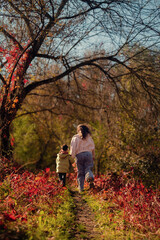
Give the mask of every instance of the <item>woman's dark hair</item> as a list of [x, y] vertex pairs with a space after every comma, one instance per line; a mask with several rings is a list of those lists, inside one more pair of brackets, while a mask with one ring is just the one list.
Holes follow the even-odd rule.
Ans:
[[81, 124], [77, 126], [77, 132], [80, 132], [81, 134], [81, 138], [84, 139], [86, 138], [89, 133], [91, 136], [91, 133], [89, 129], [86, 125], [82, 124]]

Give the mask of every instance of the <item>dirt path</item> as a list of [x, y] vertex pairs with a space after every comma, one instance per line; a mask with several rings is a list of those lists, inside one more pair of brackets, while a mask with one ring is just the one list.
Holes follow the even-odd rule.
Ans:
[[78, 193], [78, 191], [74, 191], [74, 190], [70, 192], [72, 196], [74, 201], [75, 207], [74, 212], [75, 210], [75, 227], [73, 227], [73, 235], [75, 240], [83, 240], [83, 239], [87, 240], [92, 239], [97, 240], [102, 240], [101, 234], [99, 230], [98, 231], [98, 226], [96, 225], [94, 213], [92, 211], [85, 200], [84, 201], [83, 195]]

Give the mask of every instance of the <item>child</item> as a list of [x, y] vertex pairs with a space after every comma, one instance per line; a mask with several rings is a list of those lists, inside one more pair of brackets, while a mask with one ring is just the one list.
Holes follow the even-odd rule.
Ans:
[[73, 163], [74, 163], [74, 159], [72, 157], [68, 152], [68, 147], [65, 143], [64, 146], [63, 144], [60, 151], [57, 155], [56, 162], [56, 172], [57, 172], [59, 176], [59, 180], [62, 181], [63, 186], [65, 186], [66, 182], [66, 173], [69, 172], [70, 165]]

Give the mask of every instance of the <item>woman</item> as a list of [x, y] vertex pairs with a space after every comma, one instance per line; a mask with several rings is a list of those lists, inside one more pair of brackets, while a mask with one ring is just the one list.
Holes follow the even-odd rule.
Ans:
[[72, 157], [75, 158], [76, 156], [76, 163], [78, 171], [77, 176], [79, 192], [82, 192], [84, 188], [84, 181], [86, 178], [86, 181], [90, 182], [90, 187], [91, 187], [95, 186], [93, 184], [94, 179], [93, 174], [91, 169], [93, 168], [93, 161], [95, 158], [95, 146], [93, 140], [91, 136], [91, 133], [89, 129], [86, 125], [82, 124], [81, 124], [77, 126], [77, 134], [72, 137], [70, 149]]

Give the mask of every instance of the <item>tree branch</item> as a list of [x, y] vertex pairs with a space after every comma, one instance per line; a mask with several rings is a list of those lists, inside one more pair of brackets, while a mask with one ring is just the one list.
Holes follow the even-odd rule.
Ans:
[[120, 63], [124, 65], [124, 64], [112, 56], [107, 56], [109, 57], [100, 57], [96, 58], [86, 61], [80, 63], [67, 69], [67, 70], [62, 73], [58, 75], [53, 77], [54, 78], [50, 78], [43, 80], [42, 80], [38, 82], [34, 82], [30, 84], [24, 88], [24, 95], [26, 96], [28, 93], [36, 88], [45, 84], [52, 83], [52, 82], [56, 82], [69, 74], [80, 68], [88, 65], [92, 65], [94, 61], [95, 62], [101, 60], [109, 60], [114, 61]]
[[7, 61], [3, 62], [1, 62], [0, 68], [3, 68], [5, 65], [6, 64], [9, 62]]
[[58, 10], [55, 17], [57, 19], [65, 6], [68, 1], [69, 0], [62, 0], [62, 1], [59, 8], [58, 9]]
[[6, 84], [6, 82], [3, 76], [0, 74], [0, 79], [2, 80], [3, 84]]
[[51, 55], [45, 54], [40, 54], [38, 53], [34, 56], [36, 57], [50, 59], [54, 59], [55, 61], [62, 58], [61, 56], [55, 57]]
[[2, 31], [6, 37], [10, 38], [14, 43], [18, 45], [20, 50], [21, 50], [22, 52], [23, 48], [19, 42], [14, 38], [16, 37], [14, 37], [9, 33], [2, 27], [0, 27], [0, 31]]
[[27, 26], [30, 37], [33, 39], [34, 35], [33, 36], [33, 31], [30, 25], [29, 19], [24, 15], [25, 14], [21, 12], [12, 2], [13, 1], [8, 1], [10, 5], [22, 18], [22, 20], [23, 18]]
[[54, 7], [52, 1], [53, 0], [49, 0], [50, 3], [52, 8], [52, 15], [54, 19]]

